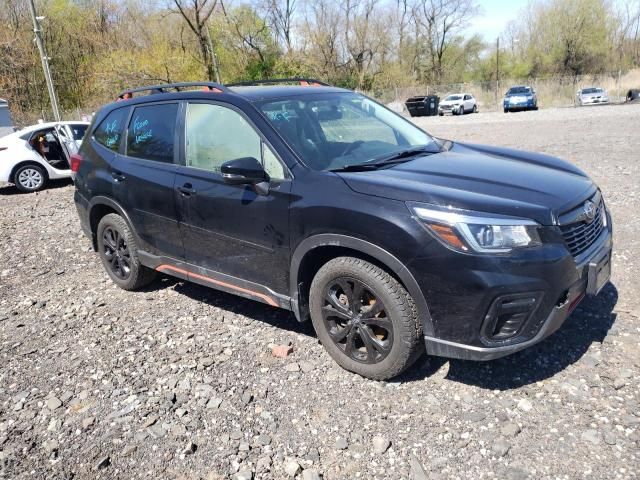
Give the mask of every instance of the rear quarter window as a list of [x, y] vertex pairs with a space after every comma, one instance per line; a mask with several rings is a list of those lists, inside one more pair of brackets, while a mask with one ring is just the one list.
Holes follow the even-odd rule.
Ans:
[[102, 145], [114, 151], [118, 151], [123, 134], [129, 110], [128, 108], [121, 108], [111, 111], [94, 131], [93, 136], [96, 141]]

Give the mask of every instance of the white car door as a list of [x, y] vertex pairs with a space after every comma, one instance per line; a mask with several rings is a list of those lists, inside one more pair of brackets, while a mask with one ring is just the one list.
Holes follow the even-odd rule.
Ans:
[[465, 110], [468, 111], [472, 111], [475, 102], [473, 96], [469, 95], [466, 95], [465, 98]]

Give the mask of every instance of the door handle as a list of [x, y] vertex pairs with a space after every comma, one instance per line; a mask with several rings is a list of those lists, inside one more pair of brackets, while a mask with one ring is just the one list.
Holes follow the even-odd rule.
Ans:
[[112, 176], [116, 182], [121, 182], [125, 180], [126, 178], [121, 172], [117, 171], [112, 171], [111, 176], [112, 174]]
[[186, 183], [182, 186], [177, 188], [177, 190], [184, 196], [192, 196], [196, 194], [196, 190], [193, 187], [191, 183]]

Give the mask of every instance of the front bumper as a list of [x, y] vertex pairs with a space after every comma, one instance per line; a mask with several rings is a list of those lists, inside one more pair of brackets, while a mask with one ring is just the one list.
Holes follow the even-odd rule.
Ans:
[[[584, 255], [577, 260], [566, 251], [560, 253], [562, 245], [549, 245], [548, 251], [542, 252], [537, 261], [533, 258], [507, 259], [467, 257], [468, 268], [463, 268], [464, 258], [457, 265], [451, 265], [451, 258], [439, 267], [441, 283], [435, 285], [433, 277], [421, 280], [434, 325], [433, 334], [424, 337], [427, 354], [469, 360], [490, 360], [506, 356], [524, 349], [541, 341], [559, 329], [570, 314], [586, 294], [598, 293], [589, 277], [593, 276], [597, 262], [610, 257], [612, 246], [612, 233], [609, 226]], [[539, 300], [513, 336], [502, 340], [487, 337], [486, 333], [492, 307], [497, 300], [506, 296], [531, 296]], [[451, 276], [441, 273], [448, 271], [445, 263], [449, 264]]]

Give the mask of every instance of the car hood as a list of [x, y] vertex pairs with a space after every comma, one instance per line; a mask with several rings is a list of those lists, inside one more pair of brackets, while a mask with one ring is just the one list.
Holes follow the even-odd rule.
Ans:
[[532, 219], [544, 225], [555, 224], [559, 213], [565, 211], [592, 195], [597, 188], [586, 174], [569, 163], [551, 156], [502, 148], [470, 144], [454, 143], [449, 151], [418, 157], [408, 162], [384, 169], [360, 172], [343, 172], [339, 173], [350, 188], [359, 193], [383, 197], [401, 201], [411, 201]]

